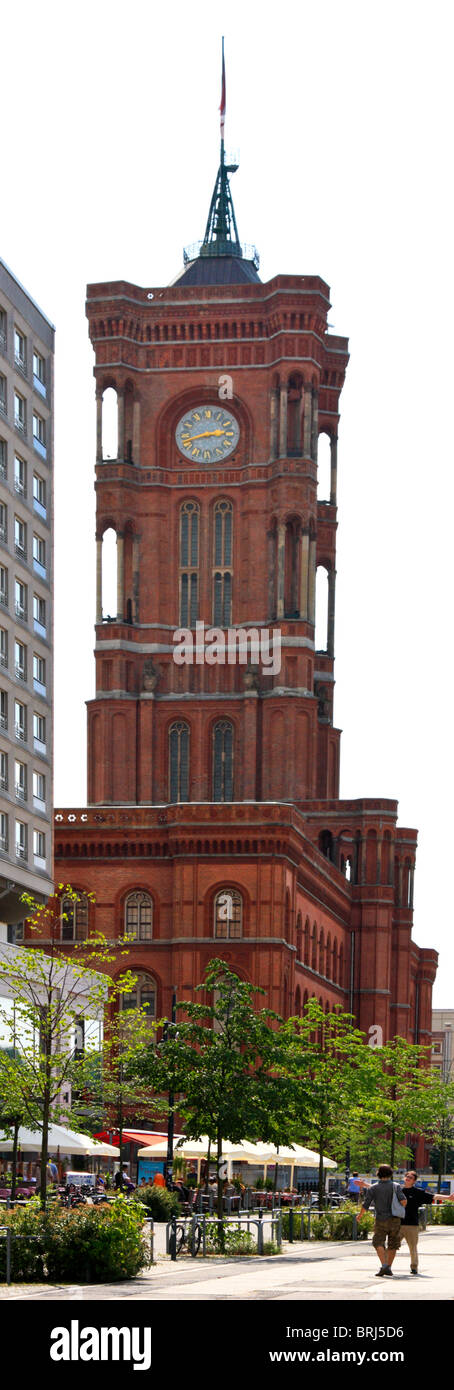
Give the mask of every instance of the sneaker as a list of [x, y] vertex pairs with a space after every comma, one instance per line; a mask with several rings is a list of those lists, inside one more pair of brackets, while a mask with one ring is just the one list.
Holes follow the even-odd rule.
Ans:
[[385, 1276], [393, 1276], [393, 1272], [391, 1268], [389, 1266], [385, 1266], [382, 1271]]
[[413, 1275], [417, 1275], [419, 1272], [418, 1267], [411, 1267], [410, 1271]]

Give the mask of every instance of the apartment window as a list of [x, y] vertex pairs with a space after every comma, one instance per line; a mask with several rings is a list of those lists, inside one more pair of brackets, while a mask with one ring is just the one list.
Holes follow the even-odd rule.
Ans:
[[40, 830], [33, 829], [33, 845], [34, 861], [37, 867], [45, 868], [46, 854], [46, 840], [45, 833]]
[[8, 726], [8, 696], [6, 691], [0, 689], [0, 727], [6, 729]]
[[26, 498], [27, 493], [26, 480], [27, 482], [26, 465], [24, 460], [17, 455], [15, 455], [14, 474], [14, 483], [15, 491]]
[[7, 509], [6, 504], [0, 503], [0, 540], [7, 542]]
[[16, 945], [24, 941], [24, 922], [14, 924], [8, 924], [7, 931], [7, 936], [8, 944]]
[[18, 760], [15, 760], [15, 793], [17, 798], [23, 801], [26, 801], [27, 794], [26, 785], [26, 765]]
[[27, 619], [28, 606], [27, 601], [27, 585], [26, 585], [16, 578], [15, 583], [15, 608], [16, 616], [24, 621], [28, 620]]
[[26, 742], [26, 709], [25, 705], [15, 699], [15, 732], [16, 738], [23, 742]]
[[46, 395], [45, 375], [45, 361], [41, 354], [34, 348], [33, 355], [33, 384], [35, 388], [40, 394], [44, 396]]
[[8, 816], [4, 813], [0, 813], [0, 849], [4, 851], [8, 851]]
[[33, 413], [33, 443], [36, 450], [44, 457], [46, 457], [46, 442], [45, 421], [35, 410]]
[[46, 485], [44, 480], [39, 474], [35, 473], [33, 475], [33, 506], [35, 511], [36, 511], [45, 519], [47, 514], [46, 509]]
[[7, 668], [8, 664], [8, 634], [6, 629], [0, 628], [0, 666]]
[[34, 711], [33, 720], [33, 730], [34, 746], [37, 751], [46, 754], [46, 717]]
[[27, 651], [26, 647], [23, 643], [16, 639], [15, 642], [15, 673], [17, 678], [25, 682], [27, 678]]
[[138, 940], [152, 940], [152, 928], [153, 906], [152, 900], [149, 893], [138, 891], [128, 895], [125, 906], [125, 930], [128, 935], [132, 935]]
[[45, 577], [46, 559], [46, 549], [45, 542], [42, 538], [35, 534], [33, 536], [33, 561], [34, 569]]
[[7, 386], [6, 377], [0, 373], [0, 413], [6, 416], [7, 412]]
[[0, 565], [0, 604], [4, 607], [8, 607], [8, 572], [6, 568]]
[[34, 594], [33, 599], [33, 609], [34, 629], [39, 635], [46, 636], [46, 603], [45, 599], [38, 595]]
[[46, 663], [44, 658], [35, 653], [33, 654], [33, 681], [35, 690], [39, 693], [45, 694], [46, 682]]
[[15, 839], [16, 857], [20, 859], [27, 859], [27, 828], [26, 824], [19, 820], [16, 820], [15, 825]]
[[242, 937], [242, 927], [243, 907], [241, 894], [235, 889], [227, 888], [217, 893], [214, 902], [214, 934], [216, 938], [225, 939], [237, 939]]
[[14, 350], [15, 364], [20, 370], [25, 371], [26, 369], [26, 340], [24, 335], [15, 327], [14, 334]]
[[37, 809], [44, 810], [45, 808], [46, 794], [46, 779], [44, 775], [35, 771], [33, 773], [33, 797], [34, 805]]
[[26, 525], [22, 520], [22, 519], [16, 516], [15, 519], [15, 553], [21, 558], [26, 558]]
[[0, 308], [0, 348], [5, 350], [7, 345], [7, 318], [6, 313], [4, 309]]
[[15, 426], [21, 433], [26, 434], [26, 402], [19, 392], [14, 391], [14, 420]]
[[0, 786], [2, 790], [8, 790], [8, 754], [2, 751], [0, 754]]
[[4, 479], [7, 477], [7, 446], [6, 441], [2, 438], [0, 438], [0, 477]]

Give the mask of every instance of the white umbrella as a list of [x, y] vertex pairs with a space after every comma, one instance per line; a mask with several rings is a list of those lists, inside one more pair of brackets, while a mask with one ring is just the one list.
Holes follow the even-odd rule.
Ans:
[[111, 1157], [120, 1158], [120, 1149], [117, 1147], [108, 1143], [92, 1141], [90, 1152], [90, 1156], [97, 1157]]
[[[47, 1145], [47, 1153], [54, 1153], [59, 1149], [62, 1154], [76, 1154], [88, 1156], [93, 1153], [94, 1145], [91, 1137], [75, 1132], [56, 1124], [49, 1125]], [[42, 1130], [33, 1131], [22, 1126], [18, 1133], [18, 1143], [21, 1151], [34, 1151], [41, 1152], [42, 1142]], [[12, 1152], [14, 1141], [3, 1136], [0, 1140], [0, 1152]]]

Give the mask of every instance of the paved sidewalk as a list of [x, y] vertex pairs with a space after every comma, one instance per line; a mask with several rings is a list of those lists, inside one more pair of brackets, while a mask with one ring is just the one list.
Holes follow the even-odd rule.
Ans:
[[329, 1301], [333, 1300], [390, 1303], [402, 1301], [454, 1301], [454, 1228], [428, 1228], [420, 1237], [420, 1276], [410, 1275], [408, 1250], [406, 1244], [395, 1259], [393, 1279], [375, 1279], [378, 1262], [370, 1242], [315, 1242], [283, 1246], [283, 1255], [265, 1258], [209, 1259], [181, 1257], [174, 1263], [160, 1257], [156, 1266], [133, 1281], [98, 1285], [44, 1286], [3, 1286], [0, 1298], [16, 1301], [199, 1301]]

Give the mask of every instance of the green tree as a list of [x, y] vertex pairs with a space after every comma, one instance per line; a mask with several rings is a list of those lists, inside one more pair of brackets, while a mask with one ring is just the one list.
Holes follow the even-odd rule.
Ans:
[[[133, 985], [134, 976], [125, 971], [114, 983], [104, 969], [117, 959], [118, 949], [113, 950], [103, 935], [93, 933], [84, 941], [75, 943], [70, 955], [65, 955], [60, 944], [61, 903], [58, 897], [39, 904], [27, 893], [23, 897], [29, 926], [36, 942], [45, 941], [45, 949], [39, 944], [13, 948], [0, 945], [0, 979], [6, 983], [15, 1008], [15, 1050], [21, 1065], [16, 1071], [17, 1092], [24, 1104], [32, 1097], [38, 1113], [42, 1155], [40, 1195], [42, 1208], [46, 1205], [47, 1176], [46, 1171], [49, 1124], [66, 1113], [61, 1092], [75, 1061], [74, 1033], [81, 1016], [101, 1017], [110, 999]], [[80, 900], [79, 895], [68, 884], [57, 886], [72, 909]], [[0, 1008], [0, 1018], [10, 1028], [10, 1016], [6, 1005]]]
[[138, 1067], [149, 1050], [154, 1048], [156, 1025], [151, 1023], [146, 1008], [128, 1009], [126, 990], [116, 1001], [115, 1011], [106, 1022], [101, 1049], [89, 1049], [81, 1059], [74, 1063], [71, 1074], [73, 1100], [71, 1114], [74, 1123], [82, 1121], [92, 1130], [107, 1127], [119, 1132], [120, 1174], [122, 1174], [123, 1156], [123, 1132], [132, 1113], [136, 1124], [140, 1118], [146, 1122], [160, 1108], [152, 1097], [150, 1086], [144, 1083]]
[[224, 1139], [237, 1143], [243, 1139], [288, 1143], [291, 1129], [288, 1117], [286, 1081], [277, 1075], [278, 1034], [270, 1024], [280, 1020], [271, 1010], [254, 1008], [254, 997], [264, 992], [239, 979], [223, 961], [215, 958], [209, 962], [204, 982], [196, 988], [206, 996], [202, 1002], [183, 1002], [176, 1007], [186, 1016], [174, 1026], [169, 1026], [154, 1050], [149, 1049], [143, 1057], [142, 1074], [156, 1093], [161, 1093], [160, 1108], [169, 1107], [165, 1096], [170, 1092], [175, 1098], [174, 1109], [181, 1117], [187, 1138], [197, 1139], [206, 1134], [216, 1150], [218, 1177], [218, 1216], [222, 1219], [222, 1148]]
[[431, 1078], [431, 1085], [427, 1093], [429, 1116], [424, 1126], [424, 1135], [432, 1145], [431, 1160], [438, 1173], [438, 1180], [437, 1189], [440, 1193], [443, 1173], [450, 1170], [451, 1156], [454, 1152], [454, 1081], [444, 1080], [438, 1071], [432, 1070], [430, 1074]]
[[350, 1014], [326, 1013], [314, 997], [306, 1005], [302, 1016], [289, 1019], [280, 1029], [280, 1071], [290, 1087], [294, 1139], [298, 1138], [319, 1153], [318, 1193], [320, 1207], [324, 1202], [323, 1171], [323, 1156], [328, 1154], [337, 1160], [345, 1155], [352, 1131], [361, 1117], [369, 1116], [377, 1082], [377, 1066], [374, 1050], [365, 1044], [364, 1034], [357, 1029]]
[[13, 1140], [11, 1195], [14, 1200], [16, 1195], [18, 1144], [20, 1126], [27, 1126], [39, 1125], [40, 1115], [39, 1101], [26, 1084], [26, 1072], [22, 1061], [13, 1042], [13, 1046], [0, 1049], [0, 1131]]
[[379, 1066], [378, 1082], [373, 1119], [376, 1145], [380, 1152], [381, 1161], [388, 1161], [392, 1167], [411, 1155], [407, 1137], [414, 1134], [429, 1135], [436, 1110], [438, 1091], [436, 1078], [427, 1064], [429, 1048], [408, 1043], [405, 1039], [397, 1036], [381, 1048], [374, 1049]]

